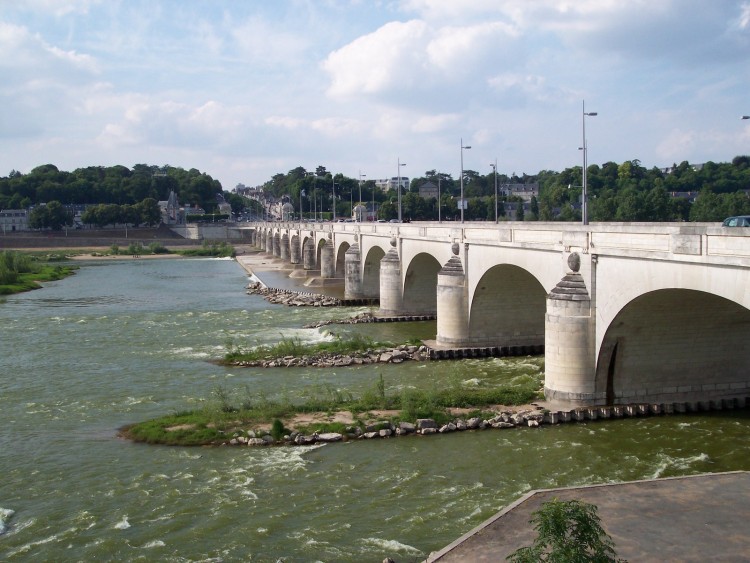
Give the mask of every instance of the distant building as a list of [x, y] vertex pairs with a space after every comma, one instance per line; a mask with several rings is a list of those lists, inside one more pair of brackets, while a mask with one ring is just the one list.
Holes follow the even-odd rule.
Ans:
[[429, 181], [427, 181], [419, 187], [419, 196], [425, 199], [437, 199], [439, 192], [437, 185]]
[[6, 210], [0, 210], [0, 229], [4, 235], [6, 232], [29, 231], [28, 218], [28, 211], [20, 209], [10, 209]]
[[[390, 190], [396, 190], [399, 183], [399, 177], [393, 177], [389, 179], [378, 179], [374, 181], [376, 187], [381, 189], [384, 193]], [[402, 190], [408, 191], [409, 187], [409, 178], [401, 175], [400, 179], [401, 185]]]
[[498, 190], [501, 195], [519, 197], [525, 202], [529, 202], [533, 196], [538, 198], [539, 194], [539, 183], [533, 183], [525, 184], [517, 183], [512, 184], [504, 184], [500, 186]]

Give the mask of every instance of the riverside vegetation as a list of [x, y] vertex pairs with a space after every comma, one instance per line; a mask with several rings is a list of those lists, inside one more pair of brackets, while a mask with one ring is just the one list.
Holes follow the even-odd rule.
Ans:
[[[183, 446], [227, 444], [239, 437], [255, 439], [256, 435], [272, 436], [274, 442], [293, 442], [295, 436], [333, 433], [360, 436], [369, 431], [395, 427], [402, 423], [408, 425], [420, 419], [430, 419], [437, 425], [447, 425], [456, 420], [455, 409], [462, 409], [462, 416], [478, 419], [493, 419], [499, 415], [490, 408], [496, 405], [523, 405], [540, 398], [542, 369], [539, 375], [492, 388], [465, 388], [457, 383], [447, 387], [427, 389], [404, 389], [397, 393], [387, 393], [385, 380], [381, 374], [372, 387], [357, 396], [349, 392], [343, 392], [328, 385], [319, 386], [303, 403], [294, 403], [287, 398], [272, 399], [247, 387], [232, 391], [222, 386], [215, 387], [211, 396], [200, 409], [180, 412], [121, 428], [120, 435], [138, 442]], [[307, 356], [312, 357], [334, 353], [352, 354], [365, 353], [390, 344], [376, 343], [360, 336], [312, 345], [303, 345], [297, 340], [285, 340], [272, 347], [263, 347], [253, 350], [242, 350], [232, 345], [222, 362], [237, 365], [246, 362]], [[314, 417], [299, 417], [305, 414], [327, 414], [329, 418], [343, 411], [350, 413], [351, 422], [314, 421]]]
[[54, 256], [48, 257], [34, 256], [13, 251], [3, 251], [0, 255], [0, 295], [8, 295], [40, 288], [39, 282], [56, 281], [64, 278], [74, 273], [75, 267], [50, 264], [58, 258]]

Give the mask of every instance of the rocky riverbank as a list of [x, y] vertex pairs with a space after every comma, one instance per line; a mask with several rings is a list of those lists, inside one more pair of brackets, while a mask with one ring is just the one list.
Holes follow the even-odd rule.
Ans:
[[400, 345], [392, 348], [386, 348], [368, 349], [361, 352], [346, 354], [332, 354], [324, 353], [312, 355], [294, 356], [255, 360], [241, 360], [227, 362], [231, 365], [242, 367], [261, 367], [265, 368], [284, 367], [344, 367], [382, 363], [398, 364], [409, 360], [425, 361], [430, 359], [429, 352], [427, 346], [406, 345]]
[[711, 401], [696, 401], [669, 403], [637, 403], [625, 405], [582, 407], [562, 410], [553, 410], [539, 407], [511, 409], [495, 407], [486, 411], [492, 416], [464, 418], [458, 417], [446, 424], [438, 425], [434, 419], [417, 419], [414, 423], [404, 422], [377, 421], [363, 426], [348, 425], [344, 433], [332, 432], [305, 434], [295, 431], [283, 436], [281, 440], [275, 440], [268, 431], [236, 430], [221, 445], [250, 446], [289, 445], [307, 445], [363, 439], [380, 439], [403, 436], [422, 436], [494, 429], [503, 430], [518, 428], [535, 428], [545, 425], [613, 419], [642, 417], [750, 408], [750, 397]]
[[447, 424], [439, 425], [432, 419], [417, 419], [414, 423], [406, 422], [393, 423], [388, 421], [378, 422], [364, 426], [349, 426], [344, 433], [332, 432], [305, 434], [295, 431], [285, 435], [278, 441], [268, 432], [263, 432], [236, 430], [228, 440], [221, 445], [248, 446], [289, 445], [308, 445], [346, 441], [360, 439], [376, 439], [412, 435], [422, 435], [443, 434], [473, 430], [498, 429], [509, 429], [519, 427], [537, 427], [545, 421], [546, 412], [539, 409], [533, 410], [503, 410], [488, 418], [479, 417], [457, 418]]
[[334, 307], [341, 306], [342, 302], [337, 298], [319, 294], [300, 292], [289, 290], [270, 288], [259, 282], [252, 282], [247, 286], [246, 293], [249, 295], [259, 295], [263, 297], [270, 303], [296, 307]]

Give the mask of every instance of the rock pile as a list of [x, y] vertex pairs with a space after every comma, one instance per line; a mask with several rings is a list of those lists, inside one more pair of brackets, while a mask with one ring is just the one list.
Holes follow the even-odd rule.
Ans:
[[232, 365], [243, 367], [262, 367], [266, 368], [281, 367], [344, 367], [382, 363], [389, 363], [396, 364], [411, 360], [422, 361], [429, 360], [429, 351], [426, 346], [406, 345], [400, 345], [394, 348], [369, 349], [364, 351], [350, 354], [323, 354], [299, 356], [290, 356], [248, 361], [235, 361]]
[[263, 433], [259, 436], [253, 431], [235, 431], [231, 439], [224, 443], [228, 445], [266, 446], [271, 445], [309, 445], [321, 443], [328, 443], [358, 439], [374, 439], [413, 435], [427, 435], [487, 429], [507, 429], [519, 427], [537, 427], [545, 422], [545, 411], [538, 410], [501, 411], [488, 418], [473, 417], [468, 419], [457, 418], [448, 424], [438, 425], [434, 419], [417, 419], [414, 423], [402, 422], [395, 424], [389, 421], [383, 421], [365, 426], [349, 426], [344, 433], [335, 432], [304, 434], [294, 431], [277, 441], [269, 433]]
[[336, 307], [341, 305], [341, 301], [336, 298], [319, 294], [300, 292], [290, 290], [271, 288], [265, 286], [259, 282], [251, 282], [247, 287], [246, 293], [250, 295], [261, 295], [268, 301], [273, 304], [279, 304], [288, 306], [303, 307]]

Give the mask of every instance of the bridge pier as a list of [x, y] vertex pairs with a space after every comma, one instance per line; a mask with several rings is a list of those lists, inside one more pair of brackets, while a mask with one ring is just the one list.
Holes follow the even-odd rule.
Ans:
[[310, 233], [310, 237], [305, 240], [302, 251], [303, 267], [304, 270], [315, 270], [315, 263], [316, 251], [313, 233]]
[[545, 316], [545, 397], [549, 400], [559, 400], [575, 404], [587, 405], [602, 404], [606, 401], [606, 392], [597, 394], [595, 386], [594, 341], [594, 334], [591, 299], [580, 271], [580, 257], [576, 252], [567, 257], [568, 270], [566, 275], [547, 296], [547, 312]]
[[460, 246], [455, 242], [452, 246], [453, 255], [440, 271], [437, 277], [437, 331], [436, 342], [437, 346], [460, 347], [469, 345], [468, 302], [466, 283], [466, 278], [459, 255]]
[[361, 257], [359, 245], [355, 237], [355, 242], [350, 247], [345, 254], [345, 288], [344, 299], [358, 299], [364, 297], [362, 277], [360, 266], [361, 266]]
[[321, 278], [335, 278], [335, 251], [330, 232], [324, 245], [321, 249], [320, 262], [321, 260], [320, 268], [321, 274]]
[[403, 312], [403, 295], [401, 287], [401, 262], [396, 247], [397, 241], [395, 237], [390, 240], [391, 247], [386, 254], [380, 261], [380, 307], [377, 315], [385, 317], [392, 316], [400, 316]]
[[272, 254], [273, 254], [273, 232], [269, 229], [266, 234], [265, 240], [265, 244], [264, 248], [267, 253]]
[[291, 264], [299, 264], [301, 261], [300, 238], [299, 234], [295, 234], [291, 237], [290, 254], [290, 260]]
[[289, 236], [288, 232], [284, 232], [280, 239], [280, 252], [279, 254], [282, 260], [289, 261], [290, 257], [290, 245]]

